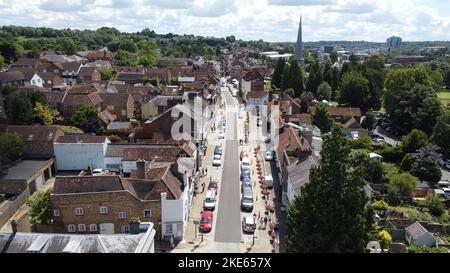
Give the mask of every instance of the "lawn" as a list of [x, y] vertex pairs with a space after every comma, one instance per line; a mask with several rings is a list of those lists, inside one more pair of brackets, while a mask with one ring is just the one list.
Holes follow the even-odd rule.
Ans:
[[439, 94], [438, 92], [438, 97], [441, 101], [442, 104], [446, 107], [450, 107], [450, 92], [440, 92]]
[[83, 131], [78, 128], [72, 126], [68, 126], [58, 125], [56, 126], [60, 128], [60, 129], [66, 133], [83, 133]]

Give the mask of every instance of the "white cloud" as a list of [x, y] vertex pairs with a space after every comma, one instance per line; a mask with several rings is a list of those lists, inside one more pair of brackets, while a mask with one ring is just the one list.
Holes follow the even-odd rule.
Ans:
[[405, 40], [450, 40], [450, 0], [380, 0], [376, 1], [366, 0], [193, 0], [168, 1], [164, 0], [25, 0], [21, 1], [11, 0], [0, 0], [0, 25], [42, 26], [60, 28], [94, 29], [104, 26], [112, 26], [122, 31], [135, 32], [147, 27], [161, 33], [193, 34], [197, 35], [223, 37], [234, 34], [237, 38], [248, 40], [287, 41], [296, 41], [299, 16], [301, 11], [303, 15], [304, 41], [335, 40], [356, 40], [383, 41], [391, 35], [399, 35]]

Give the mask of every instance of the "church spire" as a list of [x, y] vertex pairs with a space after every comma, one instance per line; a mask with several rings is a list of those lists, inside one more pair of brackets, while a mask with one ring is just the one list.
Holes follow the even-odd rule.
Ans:
[[296, 58], [299, 62], [303, 62], [304, 59], [303, 54], [302, 36], [302, 12], [300, 15], [299, 29], [298, 32], [296, 48]]

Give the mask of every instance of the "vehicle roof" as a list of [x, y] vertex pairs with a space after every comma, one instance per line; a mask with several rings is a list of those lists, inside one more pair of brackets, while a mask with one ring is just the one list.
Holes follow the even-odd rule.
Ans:
[[215, 191], [212, 190], [208, 190], [206, 194], [206, 198], [210, 197], [214, 197], [215, 195]]
[[243, 192], [243, 194], [244, 196], [249, 195], [253, 195], [252, 190], [250, 187], [244, 187]]
[[202, 219], [204, 217], [211, 217], [212, 216], [212, 212], [210, 211], [204, 211], [202, 215]]
[[253, 224], [255, 223], [254, 218], [255, 217], [249, 216], [244, 216], [244, 220], [246, 224], [254, 225]]

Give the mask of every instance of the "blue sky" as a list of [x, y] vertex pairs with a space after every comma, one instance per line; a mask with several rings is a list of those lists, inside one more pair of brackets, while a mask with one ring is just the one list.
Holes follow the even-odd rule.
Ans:
[[94, 29], [104, 26], [114, 27], [122, 31], [135, 32], [147, 27], [159, 33], [196, 34], [196, 35], [222, 37], [233, 35], [244, 40], [255, 40], [262, 39], [275, 42], [296, 40], [297, 26], [301, 9], [304, 17], [304, 41], [335, 40], [361, 40], [383, 42], [388, 37], [394, 35], [399, 36], [408, 41], [439, 40], [450, 40], [450, 0], [292, 0], [180, 0], [176, 1], [156, 0], [0, 0], [0, 25], [8, 25], [41, 26], [59, 28]]

